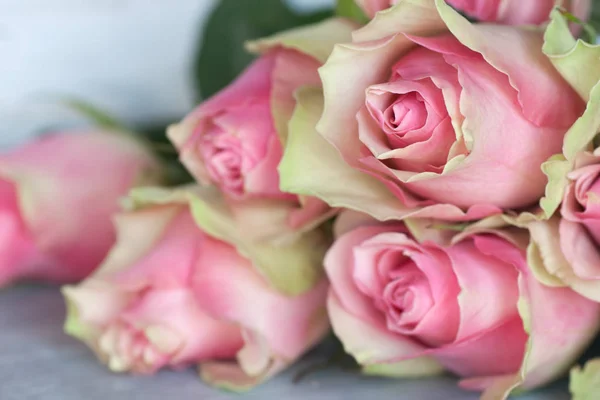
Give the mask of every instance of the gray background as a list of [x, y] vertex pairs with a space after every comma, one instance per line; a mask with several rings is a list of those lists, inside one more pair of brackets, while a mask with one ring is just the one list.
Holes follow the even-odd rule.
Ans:
[[[216, 0], [0, 0], [0, 145], [12, 144], [48, 126], [79, 122], [75, 115], [57, 105], [57, 99], [62, 96], [75, 96], [88, 100], [126, 122], [161, 123], [178, 119], [192, 108], [191, 71], [193, 53], [200, 35], [201, 26]], [[331, 3], [335, 0], [286, 0], [299, 11], [308, 11]]]
[[[31, 287], [23, 287], [0, 291], [0, 400], [164, 400], [168, 399], [185, 400], [227, 400], [231, 399], [258, 400], [367, 400], [476, 400], [479, 396], [461, 391], [450, 378], [415, 380], [392, 380], [362, 377], [334, 369], [313, 374], [294, 386], [292, 382], [295, 373], [317, 356], [309, 357], [292, 370], [286, 372], [244, 396], [230, 394], [214, 390], [202, 384], [197, 378], [193, 370], [178, 372], [165, 371], [154, 377], [136, 377], [112, 374], [98, 363], [90, 351], [80, 343], [62, 333], [62, 323], [64, 319], [64, 305], [57, 288]], [[533, 395], [521, 396], [521, 400], [565, 400], [570, 399], [563, 385], [557, 385]]]

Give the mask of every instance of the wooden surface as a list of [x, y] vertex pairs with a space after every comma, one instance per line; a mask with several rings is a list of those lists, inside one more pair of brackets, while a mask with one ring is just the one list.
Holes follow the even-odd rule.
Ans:
[[[293, 384], [292, 380], [298, 367], [281, 375], [247, 395], [241, 396], [216, 391], [202, 384], [192, 369], [181, 372], [164, 372], [154, 377], [136, 377], [112, 374], [99, 364], [85, 346], [62, 333], [62, 325], [64, 316], [63, 301], [56, 288], [33, 287], [23, 287], [0, 291], [0, 400], [163, 400], [167, 399], [188, 400], [306, 400], [476, 400], [479, 396], [460, 391], [451, 378], [404, 381], [361, 377], [337, 370], [329, 370], [314, 374], [299, 384]], [[559, 385], [551, 389], [518, 398], [522, 400], [568, 400], [569, 396], [563, 386]]]

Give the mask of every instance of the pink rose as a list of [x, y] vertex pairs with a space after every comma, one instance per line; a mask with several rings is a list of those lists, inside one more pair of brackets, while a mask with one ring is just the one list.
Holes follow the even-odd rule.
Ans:
[[[530, 1], [508, 0], [447, 0], [447, 2], [458, 10], [481, 21], [489, 22], [494, 21], [511, 25], [534, 24], [540, 24], [548, 20], [551, 11], [557, 3], [556, 0], [536, 0]], [[370, 18], [374, 17], [377, 12], [388, 8], [397, 4], [402, 0], [355, 0]], [[583, 20], [587, 20], [591, 11], [591, 0], [567, 0], [558, 3], [570, 11], [576, 16]]]
[[85, 134], [57, 134], [45, 136], [10, 152], [0, 155], [0, 226], [2, 230], [0, 237], [0, 287], [21, 279], [40, 279], [55, 282], [70, 282], [82, 279], [98, 266], [114, 242], [115, 235], [110, 217], [119, 208], [118, 200], [137, 184], [151, 184], [159, 181], [160, 172], [158, 163], [142, 145], [131, 139], [115, 133], [96, 132]]
[[[514, 387], [533, 388], [561, 375], [595, 335], [600, 321], [600, 305], [584, 298], [569, 289], [545, 287], [529, 271], [524, 250], [515, 243], [524, 231], [497, 230], [483, 226], [455, 237], [449, 243], [440, 243], [441, 234], [416, 225], [420, 221], [410, 221], [409, 228], [401, 223], [373, 224], [338, 222], [351, 230], [341, 234], [326, 256], [325, 265], [331, 284], [328, 306], [333, 329], [347, 349], [368, 372], [396, 376], [425, 375], [439, 373], [441, 366], [464, 378], [462, 385], [467, 388], [493, 391], [499, 400]], [[353, 217], [344, 215], [341, 220]]]
[[253, 49], [264, 53], [232, 84], [199, 106], [179, 124], [170, 128], [167, 134], [179, 150], [181, 160], [197, 180], [203, 184], [216, 185], [232, 201], [255, 199], [269, 199], [290, 204], [289, 226], [301, 228], [322, 217], [330, 211], [326, 204], [314, 198], [303, 198], [280, 190], [278, 169], [287, 135], [287, 126], [295, 106], [294, 92], [302, 86], [320, 86], [320, 80], [317, 70], [328, 55], [336, 40], [347, 40], [353, 27], [347, 22], [333, 19], [310, 27], [281, 33], [274, 38], [265, 39], [250, 45]]
[[598, 249], [600, 242], [600, 191], [600, 153], [597, 149], [594, 153], [585, 152], [579, 153], [575, 159], [574, 169], [566, 175], [567, 182], [560, 212], [561, 216], [557, 215], [547, 221], [534, 221], [527, 224], [533, 239], [533, 248], [530, 252], [531, 263], [538, 278], [547, 285], [556, 286], [568, 286], [582, 295], [600, 302], [600, 253]]
[[[452, 220], [474, 220], [506, 210], [520, 209], [537, 204], [544, 193], [547, 178], [541, 170], [541, 164], [554, 154], [560, 153], [565, 133], [584, 110], [584, 102], [560, 75], [542, 52], [543, 37], [540, 31], [505, 26], [470, 23], [441, 0], [414, 0], [400, 3], [386, 13], [381, 13], [368, 25], [354, 33], [352, 43], [338, 45], [320, 71], [323, 82], [324, 106], [317, 130], [319, 136], [305, 141], [302, 149], [286, 148], [286, 153], [319, 152], [319, 159], [311, 165], [301, 159], [290, 169], [296, 172], [295, 177], [286, 177], [283, 187], [295, 187], [298, 193], [314, 193], [331, 205], [355, 209], [386, 220], [416, 216]], [[322, 138], [334, 147], [327, 154]]]
[[287, 366], [320, 340], [329, 328], [324, 310], [327, 282], [323, 279], [311, 289], [297, 296], [288, 296], [274, 290], [248, 259], [240, 255], [232, 245], [208, 235], [196, 225], [186, 202], [159, 200], [140, 205], [140, 199], [134, 199], [140, 209], [119, 214], [116, 219], [119, 237], [117, 244], [98, 271], [78, 286], [63, 288], [70, 310], [66, 326], [67, 332], [87, 343], [114, 372], [152, 373], [163, 367], [178, 368], [199, 363], [202, 377], [214, 384], [245, 388], [264, 380]]
[[568, 174], [569, 183], [566, 189], [561, 210], [562, 220], [560, 226], [561, 248], [567, 259], [572, 265], [576, 274], [581, 278], [591, 280], [600, 279], [600, 256], [598, 249], [600, 242], [600, 153], [596, 152], [595, 155], [585, 154], [579, 158], [578, 168]]

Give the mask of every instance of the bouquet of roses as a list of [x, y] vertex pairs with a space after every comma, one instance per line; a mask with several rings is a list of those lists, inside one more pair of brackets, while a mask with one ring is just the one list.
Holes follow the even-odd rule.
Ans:
[[62, 288], [69, 308], [65, 332], [85, 342], [113, 372], [147, 373], [197, 364], [204, 381], [227, 389], [246, 390], [283, 370], [322, 340], [331, 330], [364, 373], [404, 379], [451, 372], [460, 378], [460, 387], [483, 392], [483, 399], [494, 400], [545, 385], [571, 371], [571, 390], [577, 399], [592, 398], [600, 380], [600, 361], [591, 360], [584, 370], [574, 364], [600, 330], [600, 152], [596, 139], [600, 129], [600, 49], [588, 24], [592, 1], [440, 0], [359, 0], [338, 2], [338, 15], [248, 42], [245, 49], [257, 57], [231, 84], [210, 98], [165, 132], [193, 180], [174, 188], [165, 185], [165, 161], [153, 155], [143, 140], [122, 132], [50, 135], [0, 158], [1, 213], [4, 236], [0, 261], [0, 284], [31, 278], [78, 284]]

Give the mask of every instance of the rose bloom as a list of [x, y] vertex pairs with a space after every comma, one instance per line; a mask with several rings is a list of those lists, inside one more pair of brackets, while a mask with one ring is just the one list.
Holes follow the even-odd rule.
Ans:
[[317, 71], [337, 41], [348, 40], [353, 26], [348, 22], [338, 19], [331, 19], [319, 24], [282, 33], [275, 37], [252, 43], [249, 47], [263, 54], [251, 65], [229, 86], [197, 107], [181, 123], [170, 128], [167, 134], [179, 150], [181, 160], [198, 181], [206, 185], [210, 184], [218, 186], [229, 200], [267, 199], [289, 204], [288, 225], [300, 229], [326, 217], [330, 210], [322, 201], [314, 198], [306, 198], [280, 191], [278, 167], [287, 135], [287, 125], [295, 106], [294, 92], [301, 86], [320, 86], [320, 79]]
[[[370, 24], [354, 33], [352, 43], [338, 45], [320, 71], [323, 82], [324, 108], [317, 129], [320, 138], [309, 136], [302, 149], [287, 148], [286, 152], [320, 152], [318, 168], [301, 160], [289, 169], [295, 171], [295, 178], [285, 178], [284, 186], [297, 186], [299, 192], [316, 194], [334, 207], [340, 206], [368, 213], [382, 220], [419, 216], [450, 220], [473, 220], [508, 210], [521, 209], [536, 204], [543, 195], [547, 180], [540, 165], [554, 154], [560, 153], [565, 133], [582, 113], [585, 103], [559, 74], [541, 50], [543, 41], [542, 32], [505, 26], [483, 24], [473, 25], [442, 1], [416, 0], [402, 3], [385, 13], [380, 13]], [[322, 138], [334, 147], [327, 155], [323, 147]]]
[[326, 270], [331, 283], [328, 306], [333, 329], [346, 348], [369, 373], [397, 376], [418, 376], [438, 373], [442, 367], [464, 378], [460, 385], [470, 389], [489, 390], [489, 398], [502, 399], [517, 385], [529, 390], [562, 375], [595, 335], [600, 322], [600, 305], [581, 296], [567, 288], [551, 288], [539, 283], [529, 270], [519, 234], [506, 230], [498, 230], [487, 227], [475, 228], [455, 237], [449, 243], [439, 240], [441, 234], [421, 228], [411, 230], [401, 223], [386, 224], [342, 222], [352, 216], [343, 215], [338, 223], [338, 237], [325, 259]]
[[112, 132], [92, 132], [85, 134], [70, 134], [64, 133], [45, 136], [23, 146], [0, 155], [0, 277], [0, 286], [24, 279], [45, 280], [55, 282], [72, 282], [84, 278], [98, 266], [114, 242], [115, 234], [110, 217], [119, 208], [118, 200], [136, 185], [158, 183], [160, 179], [159, 164], [147, 149], [134, 140]]
[[76, 286], [63, 289], [69, 308], [66, 331], [90, 346], [104, 363], [114, 372], [153, 373], [164, 367], [179, 368], [199, 363], [202, 377], [211, 383], [237, 389], [247, 388], [273, 375], [291, 363], [320, 340], [328, 330], [328, 323], [324, 309], [327, 283], [323, 278], [311, 289], [297, 296], [284, 295], [273, 288], [249, 260], [239, 254], [233, 245], [208, 235], [195, 224], [187, 204], [179, 202], [150, 201], [135, 210], [119, 214], [116, 218], [119, 240], [103, 264], [91, 277]]
[[[551, 11], [557, 4], [556, 0], [536, 0], [530, 1], [508, 0], [447, 0], [447, 2], [458, 10], [480, 21], [489, 22], [495, 21], [500, 23], [512, 25], [533, 24], [540, 24], [547, 21]], [[377, 12], [383, 10], [387, 9], [401, 2], [401, 0], [355, 0], [369, 17], [374, 17]], [[591, 0], [566, 0], [558, 3], [576, 16], [583, 20], [587, 20], [591, 11]]]
[[531, 263], [540, 280], [551, 286], [569, 286], [574, 290], [591, 299], [600, 302], [600, 218], [600, 214], [597, 209], [600, 204], [600, 151], [596, 149], [595, 153], [583, 152], [578, 154], [575, 160], [574, 169], [566, 175], [567, 183], [559, 215], [547, 221], [533, 221], [527, 225], [533, 238], [533, 247], [530, 251]]

